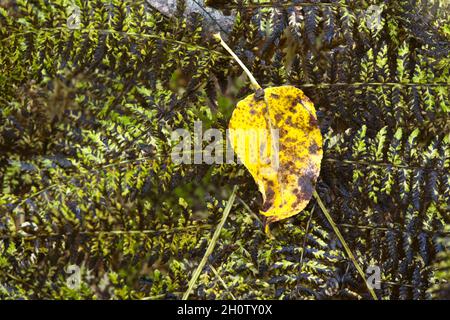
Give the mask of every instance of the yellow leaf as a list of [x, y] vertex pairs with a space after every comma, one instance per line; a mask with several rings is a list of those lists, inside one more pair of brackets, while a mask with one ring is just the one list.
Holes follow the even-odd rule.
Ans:
[[229, 124], [230, 134], [230, 142], [239, 159], [243, 163], [255, 180], [264, 200], [260, 213], [267, 217], [266, 224], [266, 232], [269, 232], [268, 225], [273, 222], [293, 216], [303, 210], [311, 199], [320, 170], [320, 166], [323, 154], [322, 147], [322, 138], [313, 104], [301, 90], [292, 86], [281, 86], [262, 89], [240, 101], [234, 111]]
[[[314, 185], [320, 170], [320, 163], [323, 155], [321, 134], [317, 124], [315, 109], [311, 101], [297, 88], [289, 86], [270, 88], [264, 91], [248, 69], [217, 33], [213, 35], [238, 63], [247, 74], [256, 93], [239, 102], [230, 122], [230, 139], [233, 147], [256, 181], [264, 199], [262, 214], [267, 216], [265, 231], [270, 235], [269, 223], [292, 216], [304, 209], [313, 194], [319, 205], [361, 276], [374, 300], [378, 300], [376, 294], [366, 279], [363, 271], [315, 189]], [[251, 133], [255, 131], [269, 132], [269, 138], [264, 141], [259, 134]], [[281, 139], [278, 139], [278, 129], [281, 128]], [[255, 147], [262, 150], [254, 152]], [[272, 152], [263, 152], [266, 148]], [[254, 159], [255, 153], [259, 156]]]

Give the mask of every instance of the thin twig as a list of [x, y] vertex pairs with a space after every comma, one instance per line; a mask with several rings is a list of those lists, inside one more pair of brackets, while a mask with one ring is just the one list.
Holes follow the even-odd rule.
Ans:
[[321, 199], [316, 190], [315, 189], [313, 194], [327, 219], [344, 248], [347, 254], [352, 261], [355, 267], [363, 279], [370, 293], [374, 300], [378, 300], [378, 299], [372, 287], [368, 283], [366, 279], [365, 274], [346, 242], [344, 238], [340, 232], [337, 226], [334, 222], [330, 214], [324, 205]]
[[103, 230], [95, 231], [75, 231], [67, 233], [56, 233], [26, 234], [16, 233], [4, 235], [0, 235], [0, 240], [17, 238], [21, 240], [25, 240], [29, 241], [34, 240], [41, 238], [62, 237], [68, 237], [76, 235], [83, 236], [90, 236], [113, 235], [117, 236], [120, 235], [137, 235], [166, 234], [170, 234], [178, 232], [188, 232], [192, 230], [199, 231], [197, 230], [211, 228], [211, 225], [207, 224], [202, 225], [196, 225], [181, 227], [177, 227], [169, 229], [151, 230], [147, 229], [135, 230], [121, 230], [101, 231]]
[[318, 2], [314, 3], [310, 2], [301, 2], [294, 1], [288, 2], [283, 3], [277, 2], [264, 2], [256, 3], [236, 4], [230, 3], [232, 4], [223, 5], [223, 9], [248, 9], [269, 8], [277, 8], [300, 7], [340, 7], [348, 7], [348, 5], [340, 3], [328, 2]]
[[[153, 296], [145, 297], [139, 299], [141, 300], [157, 300], [162, 299], [167, 297], [168, 293], [163, 293], [165, 294], [161, 294]], [[176, 295], [180, 295], [183, 293], [181, 292], [171, 292], [171, 294]]]
[[351, 160], [341, 159], [327, 158], [322, 159], [328, 162], [332, 162], [339, 163], [339, 165], [350, 165], [365, 166], [369, 168], [371, 167], [390, 168], [397, 170], [399, 169], [412, 170], [417, 170], [421, 169], [424, 170], [439, 171], [443, 171], [445, 168], [434, 168], [423, 166], [411, 166], [407, 165], [390, 163], [382, 162], [373, 162], [361, 160]]
[[214, 249], [216, 243], [220, 235], [222, 229], [228, 216], [236, 196], [237, 186], [234, 186], [232, 193], [230, 197], [224, 210], [222, 218], [215, 231], [206, 251], [196, 270], [195, 270], [189, 283], [187, 291], [183, 294], [182, 300], [187, 300], [189, 296], [192, 291], [194, 286], [204, 267], [209, 257], [212, 253]]
[[[303, 264], [304, 253], [306, 248], [307, 237], [310, 231], [309, 229], [315, 209], [315, 203], [311, 211], [311, 213], [306, 226], [305, 234], [303, 239], [302, 250], [300, 256], [298, 267], [298, 273], [300, 274], [302, 270]], [[297, 279], [297, 287], [299, 286], [301, 278], [299, 276]]]
[[[218, 51], [203, 46], [161, 36], [154, 34], [136, 33], [120, 31], [112, 29], [104, 29], [88, 28], [72, 29], [65, 27], [55, 27], [53, 28], [43, 28], [39, 29], [29, 28], [13, 34], [0, 40], [1, 41], [6, 41], [16, 36], [25, 35], [31, 33], [35, 33], [57, 31], [62, 31], [73, 32], [77, 31], [82, 32], [97, 32], [107, 34], [119, 34], [124, 36], [148, 38], [153, 38], [162, 40], [168, 42], [194, 48], [216, 54], [222, 58], [226, 59], [231, 58]], [[440, 83], [424, 83], [402, 82], [355, 82], [353, 83], [338, 82], [334, 83], [308, 83], [298, 84], [297, 87], [308, 88], [314, 88], [318, 89], [336, 86], [347, 86], [351, 87], [372, 86], [412, 87], [450, 87], [450, 84], [444, 82]], [[242, 67], [241, 60], [236, 56], [234, 57]], [[250, 76], [251, 74], [246, 67], [244, 70], [247, 69], [246, 73]], [[260, 87], [253, 76], [252, 77], [256, 84]]]
[[233, 300], [237, 300], [235, 296], [233, 294], [228, 287], [225, 282], [215, 268], [211, 265], [209, 265], [209, 266], [217, 278], [218, 278], [222, 285], [228, 293], [229, 293]]
[[151, 39], [159, 39], [168, 42], [181, 45], [188, 47], [195, 48], [199, 50], [206, 51], [217, 54], [222, 55], [219, 51], [212, 50], [212, 49], [195, 44], [190, 43], [179, 40], [168, 38], [160, 35], [154, 34], [139, 33], [120, 31], [112, 29], [83, 28], [77, 29], [71, 29], [67, 27], [58, 27], [48, 28], [49, 27], [37, 29], [33, 28], [29, 28], [22, 30], [17, 30], [20, 32], [13, 33], [9, 36], [0, 40], [0, 41], [4, 41], [16, 36], [25, 35], [31, 33], [54, 32], [81, 32], [79, 33], [87, 32], [97, 32], [101, 34], [116, 34], [124, 36], [135, 37], [139, 37]]
[[402, 87], [420, 87], [424, 86], [431, 87], [446, 87], [450, 86], [450, 84], [442, 82], [432, 83], [424, 83], [402, 82], [358, 82], [348, 83], [343, 82], [339, 83], [318, 83], [316, 84], [312, 83], [298, 84], [298, 87], [309, 88], [309, 87], [316, 88], [324, 88], [336, 86], [348, 86], [352, 87], [373, 86], [379, 86]]
[[256, 220], [262, 224], [263, 222], [257, 214], [252, 210], [251, 209], [248, 205], [242, 198], [238, 197], [237, 198], [237, 199], [244, 207]]
[[[306, 247], [306, 243], [307, 237], [309, 233], [309, 229], [315, 209], [315, 205], [314, 205], [311, 211], [310, 217], [309, 218], [307, 224], [303, 241], [302, 249], [300, 258], [299, 263], [300, 268], [303, 262], [304, 252]], [[300, 272], [302, 270], [299, 270], [299, 271]]]

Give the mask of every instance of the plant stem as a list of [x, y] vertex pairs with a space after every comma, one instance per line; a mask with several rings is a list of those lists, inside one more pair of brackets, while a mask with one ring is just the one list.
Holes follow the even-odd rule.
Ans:
[[233, 300], [237, 300], [236, 298], [230, 290], [223, 279], [222, 278], [218, 272], [214, 267], [213, 265], [210, 265], [210, 267], [213, 272], [217, 278], [218, 278], [222, 285], [232, 298]]
[[241, 67], [247, 75], [249, 78], [253, 88], [255, 91], [259, 89], [261, 89], [261, 87], [248, 69], [235, 53], [233, 51], [223, 40], [220, 35], [220, 33], [216, 33], [218, 34], [214, 34], [214, 38], [221, 42], [220, 43], [228, 52], [237, 62]]
[[365, 277], [365, 275], [361, 267], [357, 261], [339, 230], [337, 226], [334, 222], [330, 214], [324, 205], [321, 199], [316, 190], [315, 189], [313, 194], [322, 210], [328, 221], [331, 225], [335, 233], [339, 239], [345, 250], [347, 254], [352, 261], [355, 267], [363, 279], [370, 293], [374, 300], [378, 300], [378, 299], [372, 287], [368, 283]]
[[187, 291], [183, 294], [182, 300], [187, 300], [191, 292], [207, 261], [209, 257], [213, 251], [222, 229], [228, 216], [236, 196], [237, 186], [234, 186], [232, 193], [230, 197], [224, 210], [222, 218], [215, 231], [206, 251], [200, 263], [197, 268], [194, 272], [192, 277], [189, 283]]

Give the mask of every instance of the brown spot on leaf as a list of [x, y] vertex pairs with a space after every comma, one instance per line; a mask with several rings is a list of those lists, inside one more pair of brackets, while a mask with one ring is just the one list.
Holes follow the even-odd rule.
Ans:
[[298, 110], [296, 110], [297, 103], [298, 102], [294, 100], [294, 102], [293, 100], [289, 109], [289, 112], [294, 113]]
[[310, 162], [304, 172], [304, 175], [311, 179], [313, 182], [316, 176], [316, 167], [312, 164]]
[[301, 198], [304, 199], [310, 199], [312, 194], [314, 190], [313, 185], [313, 181], [309, 175], [306, 174], [301, 176], [298, 179], [298, 186], [300, 187], [301, 191]]
[[280, 122], [282, 118], [282, 115], [280, 114], [276, 114], [275, 117], [276, 122]]
[[291, 174], [295, 169], [295, 163], [293, 161], [289, 161], [287, 162], [283, 165], [283, 169], [287, 171], [288, 174]]
[[289, 137], [287, 137], [284, 141], [287, 143], [294, 143], [295, 141], [293, 138]]
[[296, 200], [293, 202], [292, 207], [293, 208], [295, 209], [296, 208], [303, 202], [305, 201], [309, 201], [311, 195], [306, 194], [306, 193], [299, 190], [300, 189], [295, 189], [294, 193], [296, 197]]
[[261, 211], [265, 212], [269, 210], [271, 207], [273, 203], [268, 202], [270, 201], [265, 201], [262, 206], [261, 209]]
[[281, 182], [284, 183], [288, 183], [289, 177], [288, 175], [282, 175], [281, 178]]
[[297, 198], [291, 206], [293, 209], [297, 208], [300, 204], [302, 201], [300, 198]]
[[290, 115], [286, 120], [286, 124], [291, 125], [289, 126], [293, 126], [292, 118]]
[[317, 126], [318, 123], [316, 118], [311, 114], [309, 120], [309, 124], [312, 128], [313, 127]]
[[314, 140], [310, 145], [309, 148], [309, 153], [314, 154], [316, 154], [319, 149], [319, 148], [317, 144]]
[[262, 211], [266, 211], [270, 209], [274, 202], [275, 194], [274, 189], [273, 191], [273, 181], [269, 181], [272, 183], [272, 185], [269, 185], [266, 192], [266, 200], [264, 203], [262, 207]]
[[285, 128], [281, 128], [279, 129], [280, 137], [281, 138], [287, 136], [288, 132]]
[[271, 92], [271, 97], [275, 99], [279, 99], [280, 96], [278, 94], [272, 93]]

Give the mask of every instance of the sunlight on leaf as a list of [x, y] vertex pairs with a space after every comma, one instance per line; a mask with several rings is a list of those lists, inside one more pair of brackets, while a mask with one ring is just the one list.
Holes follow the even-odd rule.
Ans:
[[260, 213], [267, 217], [266, 233], [270, 223], [293, 216], [303, 210], [311, 199], [320, 170], [320, 166], [323, 154], [322, 147], [322, 136], [319, 128], [314, 105], [302, 91], [292, 86], [281, 86], [264, 89], [264, 94], [261, 88], [256, 94], [251, 94], [237, 104], [229, 124], [230, 132], [230, 142], [238, 157], [249, 171], [255, 180], [264, 200]]

